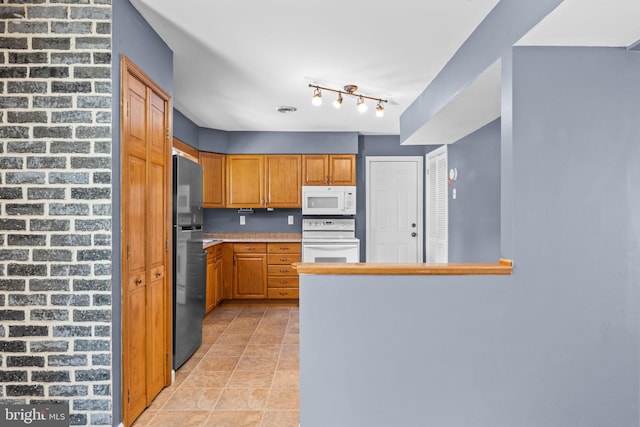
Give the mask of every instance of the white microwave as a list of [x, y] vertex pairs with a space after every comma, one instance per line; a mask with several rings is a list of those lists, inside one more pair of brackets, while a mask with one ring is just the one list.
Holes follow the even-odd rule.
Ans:
[[302, 186], [302, 200], [303, 204], [302, 211], [303, 215], [356, 215], [356, 186]]

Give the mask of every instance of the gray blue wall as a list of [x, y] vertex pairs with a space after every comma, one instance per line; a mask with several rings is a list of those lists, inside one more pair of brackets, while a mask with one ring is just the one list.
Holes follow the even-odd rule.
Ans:
[[[500, 257], [500, 166], [501, 162], [500, 149], [500, 118], [478, 130], [448, 147], [448, 167], [457, 169], [457, 179], [451, 182], [448, 189], [449, 235], [449, 262], [496, 262]], [[452, 199], [454, 189], [456, 193], [456, 199]]]
[[[389, 426], [560, 427], [637, 426], [640, 413], [639, 337], [640, 229], [640, 125], [640, 88], [635, 84], [640, 68], [640, 54], [613, 48], [516, 48], [513, 53], [513, 275], [505, 277], [477, 276], [334, 276], [330, 277], [301, 275], [301, 424], [305, 427], [366, 425], [373, 427]], [[331, 316], [324, 315], [331, 305]]]
[[[112, 178], [112, 203], [114, 207], [121, 206], [120, 192], [121, 188], [121, 110], [120, 106], [121, 92], [121, 54], [125, 55], [136, 64], [168, 93], [173, 95], [173, 53], [164, 42], [127, 0], [113, 0], [112, 7], [112, 65], [113, 69], [112, 78], [113, 91], [112, 132], [113, 137], [112, 150], [113, 165]], [[112, 250], [113, 257], [112, 266], [113, 311], [112, 316], [113, 338], [112, 348], [113, 354], [113, 421], [115, 427], [121, 422], [122, 412], [121, 377], [122, 373], [121, 356], [122, 352], [121, 333], [122, 308], [121, 303], [121, 263], [121, 235], [114, 231]], [[115, 208], [113, 212], [113, 231], [121, 230], [120, 208]]]
[[179, 139], [183, 142], [197, 149], [199, 145], [199, 127], [187, 117], [178, 110], [174, 108], [173, 111], [173, 136]]

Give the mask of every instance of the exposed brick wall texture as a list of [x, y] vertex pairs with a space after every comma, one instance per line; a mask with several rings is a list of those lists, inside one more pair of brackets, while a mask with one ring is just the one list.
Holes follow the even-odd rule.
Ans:
[[71, 425], [112, 425], [111, 321], [111, 108], [112, 102], [111, 73], [111, 0], [0, 0], [0, 403], [30, 403], [69, 402]]

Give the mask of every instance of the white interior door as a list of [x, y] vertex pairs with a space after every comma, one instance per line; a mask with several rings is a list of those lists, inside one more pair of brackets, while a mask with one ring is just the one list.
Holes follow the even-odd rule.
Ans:
[[445, 145], [427, 154], [427, 226], [427, 263], [448, 263], [448, 186], [447, 173], [448, 169], [447, 154], [447, 146]]
[[366, 203], [366, 262], [403, 263], [423, 262], [423, 157], [387, 157], [367, 156], [366, 161], [366, 178], [367, 182]]

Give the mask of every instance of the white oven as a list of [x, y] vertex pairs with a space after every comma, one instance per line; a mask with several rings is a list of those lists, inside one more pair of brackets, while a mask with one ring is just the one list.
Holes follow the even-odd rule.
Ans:
[[359, 262], [360, 256], [360, 248], [359, 239], [355, 238], [355, 219], [303, 219], [302, 232], [302, 262], [317, 263], [321, 262], [342, 263], [355, 263]]
[[302, 186], [302, 215], [356, 215], [356, 186]]

